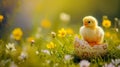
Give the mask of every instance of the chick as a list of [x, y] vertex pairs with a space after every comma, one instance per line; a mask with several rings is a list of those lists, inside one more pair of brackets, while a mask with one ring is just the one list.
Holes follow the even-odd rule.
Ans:
[[80, 29], [80, 33], [83, 39], [84, 40], [88, 42], [91, 46], [102, 44], [104, 36], [104, 32], [102, 28], [98, 26], [98, 21], [96, 20], [97, 19], [92, 16], [87, 16], [83, 18], [83, 25]]

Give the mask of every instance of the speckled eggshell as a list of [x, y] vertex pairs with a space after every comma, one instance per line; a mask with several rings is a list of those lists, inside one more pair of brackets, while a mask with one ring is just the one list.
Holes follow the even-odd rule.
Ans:
[[77, 37], [76, 36], [74, 43], [74, 49], [75, 55], [82, 58], [83, 57], [84, 58], [85, 57], [90, 58], [94, 57], [101, 56], [105, 55], [107, 53], [107, 49], [108, 45], [105, 43], [99, 45], [91, 46], [85, 41], [83, 40], [81, 40]]

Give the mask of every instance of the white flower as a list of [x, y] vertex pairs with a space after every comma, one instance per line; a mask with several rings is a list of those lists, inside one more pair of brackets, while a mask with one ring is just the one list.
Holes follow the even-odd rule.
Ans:
[[0, 62], [0, 66], [2, 67], [6, 67], [4, 66], [12, 60], [10, 59], [6, 59], [8, 60], [1, 60]]
[[120, 51], [120, 45], [116, 47], [118, 48], [116, 49], [119, 49]]
[[116, 66], [111, 63], [107, 64], [106, 62], [105, 65], [102, 67], [114, 67]]
[[116, 65], [120, 64], [120, 59], [115, 59], [114, 61], [112, 58], [112, 61], [111, 59], [112, 63]]
[[18, 58], [19, 60], [23, 60], [23, 61], [27, 59], [28, 56], [26, 52], [24, 51], [22, 52], [21, 52], [20, 56]]
[[70, 17], [71, 18], [69, 14], [63, 13], [62, 14], [61, 12], [60, 17], [61, 20], [67, 22], [65, 21], [70, 21]]
[[34, 52], [36, 53], [37, 56], [39, 53], [39, 51]]
[[10, 65], [10, 67], [19, 67], [13, 62], [11, 62]]
[[16, 51], [14, 43], [8, 43], [6, 46], [7, 49], [11, 51]]
[[48, 50], [42, 50], [40, 51], [46, 54], [50, 55], [50, 51]]
[[80, 61], [79, 65], [80, 63], [80, 67], [89, 67], [90, 66], [90, 62], [86, 60], [81, 60], [83, 61]]
[[56, 33], [55, 32], [51, 32], [52, 38], [55, 38], [56, 37]]
[[66, 60], [71, 60], [72, 58], [72, 56], [70, 55], [65, 55], [64, 58]]

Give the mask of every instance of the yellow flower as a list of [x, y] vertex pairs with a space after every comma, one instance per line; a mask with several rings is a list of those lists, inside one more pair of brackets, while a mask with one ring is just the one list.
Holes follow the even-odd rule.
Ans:
[[51, 49], [56, 47], [56, 46], [53, 42], [49, 42], [51, 43], [47, 44], [47, 48]]
[[67, 34], [74, 34], [74, 32], [71, 28], [67, 28], [69, 29], [66, 29]]
[[28, 37], [27, 40], [28, 42], [32, 42], [34, 39], [34, 37]]
[[1, 15], [0, 16], [0, 23], [2, 21], [4, 17]]
[[51, 22], [49, 20], [45, 19], [41, 21], [41, 26], [44, 28], [50, 28], [51, 24]]
[[105, 32], [105, 37], [110, 37], [111, 36], [109, 32]]
[[22, 28], [15, 28], [12, 33], [13, 34], [13, 38], [16, 40], [20, 40], [23, 34], [22, 30], [20, 29]]
[[103, 16], [103, 20], [102, 24], [105, 28], [109, 28], [111, 25], [111, 21], [106, 17], [108, 16]]
[[58, 31], [58, 36], [61, 37], [65, 37], [67, 33], [63, 27], [62, 29]]

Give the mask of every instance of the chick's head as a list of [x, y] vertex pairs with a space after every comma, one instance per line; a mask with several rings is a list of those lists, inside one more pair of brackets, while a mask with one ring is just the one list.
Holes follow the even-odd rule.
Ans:
[[98, 23], [96, 19], [97, 18], [95, 18], [92, 16], [87, 16], [83, 18], [83, 25], [86, 27], [92, 28], [96, 28], [97, 25], [98, 27]]

